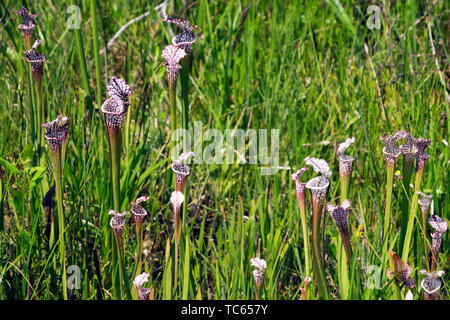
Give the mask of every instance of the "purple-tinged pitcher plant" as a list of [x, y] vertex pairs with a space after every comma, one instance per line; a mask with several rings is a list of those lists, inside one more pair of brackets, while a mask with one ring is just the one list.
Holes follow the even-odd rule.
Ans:
[[36, 40], [32, 46], [29, 50], [24, 52], [26, 59], [30, 64], [31, 69], [33, 77], [33, 81], [35, 94], [35, 109], [32, 113], [31, 117], [33, 122], [33, 131], [34, 129], [33, 137], [37, 137], [37, 156], [39, 160], [39, 164], [42, 166], [44, 165], [44, 161], [40, 147], [44, 143], [41, 133], [38, 128], [34, 128], [34, 123], [39, 124], [43, 122], [45, 118], [44, 98], [43, 85], [43, 66], [46, 59], [42, 53], [35, 52], [38, 47], [44, 40]]
[[298, 205], [300, 211], [300, 215], [302, 226], [303, 240], [305, 260], [305, 266], [306, 274], [309, 275], [311, 274], [310, 251], [309, 249], [310, 245], [307, 221], [305, 195], [306, 197], [306, 183], [300, 181], [300, 178], [304, 172], [308, 170], [308, 167], [304, 167], [299, 170], [296, 173], [292, 174], [292, 179], [294, 180], [295, 184]]
[[174, 213], [174, 226], [173, 235], [175, 243], [175, 284], [178, 280], [178, 253], [181, 236], [182, 227], [180, 219], [180, 214], [183, 203], [185, 198], [182, 192], [178, 191], [174, 191], [171, 196], [170, 201], [172, 205]]
[[351, 251], [349, 230], [348, 221], [348, 215], [351, 208], [350, 201], [347, 199], [340, 205], [335, 206], [330, 204], [327, 205], [327, 209], [330, 213], [331, 216], [334, 220], [338, 228], [342, 241], [347, 258], [348, 263], [352, 262], [351, 261]]
[[399, 285], [407, 287], [412, 288], [416, 286], [415, 280], [411, 278], [411, 267], [407, 263], [403, 261], [397, 253], [389, 250], [390, 267], [387, 271], [387, 275], [388, 279], [392, 279], [392, 275], [395, 279], [393, 283], [393, 286], [396, 297], [397, 300], [401, 300], [400, 291]]
[[148, 282], [148, 280], [150, 276], [150, 274], [143, 272], [135, 277], [133, 283], [137, 291], [138, 299], [141, 300], [149, 300], [149, 298], [151, 290], [148, 288], [144, 288], [143, 285]]
[[353, 166], [354, 158], [348, 155], [343, 154], [349, 146], [355, 142], [355, 137], [350, 137], [340, 144], [337, 151], [337, 155], [339, 159], [340, 186], [340, 193], [341, 205], [348, 197], [348, 195]]
[[180, 216], [181, 208], [183, 204], [184, 200], [184, 196], [182, 192], [178, 191], [174, 191], [171, 196], [170, 201], [173, 207], [174, 215], [174, 235], [176, 243], [178, 244], [180, 239], [181, 233], [181, 225]]
[[425, 300], [436, 300], [437, 295], [442, 284], [439, 278], [443, 276], [446, 273], [443, 271], [436, 271], [429, 272], [426, 270], [421, 270], [420, 273], [426, 276], [422, 281], [421, 283], [421, 287], [424, 291], [424, 296]]
[[[107, 93], [110, 97], [101, 105], [101, 110], [105, 117], [108, 141], [110, 149], [110, 181], [112, 201], [112, 206], [115, 211], [119, 212], [121, 203], [120, 198], [120, 163], [121, 151], [122, 129], [125, 118], [130, 102], [128, 101], [131, 94], [131, 90], [127, 83], [122, 79], [112, 77], [107, 86]], [[114, 295], [116, 299], [121, 299], [119, 289], [123, 284], [117, 285], [121, 282], [117, 277], [117, 273], [113, 272], [115, 286], [114, 287]], [[115, 266], [119, 253], [113, 248], [112, 257], [113, 261], [112, 265]]]
[[402, 156], [402, 175], [403, 193], [402, 191], [403, 196], [401, 199], [401, 222], [399, 244], [400, 242], [400, 249], [402, 249], [407, 227], [409, 210], [410, 193], [410, 183], [412, 174], [414, 169], [414, 165], [417, 151], [415, 147], [416, 138], [413, 137], [410, 132], [405, 130], [397, 132], [397, 134], [400, 138], [404, 140], [404, 144], [401, 145], [400, 148]]
[[415, 221], [418, 204], [418, 198], [424, 169], [426, 162], [430, 155], [425, 152], [425, 149], [431, 144], [431, 139], [417, 138], [414, 143], [414, 147], [416, 150], [416, 172], [414, 186], [414, 194], [411, 202], [411, 206], [408, 218], [408, 222], [404, 241], [402, 249], [402, 259], [407, 260], [409, 255], [410, 245], [414, 227], [414, 221]]
[[[192, 59], [192, 46], [196, 39], [193, 31], [198, 27], [196, 26], [191, 26], [188, 20], [186, 20], [169, 18], [166, 14], [164, 17], [164, 21], [176, 25], [183, 31], [179, 34], [178, 34], [172, 38], [172, 45], [179, 48], [183, 49], [186, 54], [180, 61], [181, 71], [180, 77], [181, 83], [181, 96], [183, 101], [182, 110], [182, 119], [183, 117], [182, 125], [182, 129], [188, 130], [189, 122], [189, 76], [191, 67]], [[184, 147], [186, 148], [189, 146], [185, 145]]]
[[[306, 157], [305, 160], [306, 164], [312, 166], [315, 172], [321, 173], [321, 175], [309, 180], [306, 185], [306, 188], [310, 190], [312, 203], [312, 210], [313, 214], [312, 221], [312, 243], [314, 276], [317, 281], [318, 286], [319, 298], [329, 299], [328, 288], [326, 282], [322, 254], [321, 238], [323, 243], [323, 237], [321, 234], [321, 225], [322, 217], [326, 204], [326, 199], [330, 181], [331, 172], [327, 163], [323, 160], [310, 157]], [[324, 232], [324, 226], [322, 226], [322, 235]]]
[[132, 207], [131, 212], [134, 218], [136, 230], [136, 237], [137, 241], [136, 252], [137, 257], [136, 262], [135, 275], [138, 275], [141, 271], [142, 265], [143, 243], [144, 220], [147, 215], [147, 211], [142, 207], [141, 203], [146, 202], [149, 198], [146, 196], [142, 196], [137, 198], [135, 202], [131, 202]]
[[428, 251], [427, 240], [426, 235], [428, 214], [429, 208], [431, 203], [432, 195], [427, 195], [422, 192], [418, 192], [418, 193], [421, 197], [422, 198], [418, 200], [419, 207], [422, 215], [422, 222], [423, 244], [423, 249], [425, 257], [428, 265]]
[[186, 179], [190, 174], [190, 169], [185, 163], [190, 157], [194, 157], [195, 156], [193, 152], [189, 151], [182, 153], [177, 160], [174, 160], [171, 168], [175, 175], [176, 189], [176, 191], [178, 191], [184, 194], [185, 192]]
[[63, 178], [62, 176], [63, 172], [62, 170], [64, 159], [62, 150], [67, 143], [67, 138], [69, 130], [69, 121], [68, 117], [62, 117], [59, 115], [54, 121], [42, 124], [40, 125], [46, 129], [45, 138], [48, 140], [52, 153], [53, 170], [55, 183], [55, 194], [57, 203], [58, 215], [58, 234], [59, 240], [60, 262], [63, 269], [62, 275], [63, 291], [63, 298], [67, 301], [67, 287], [65, 255], [65, 216], [63, 210], [63, 192], [62, 188]]
[[402, 138], [403, 134], [397, 132], [394, 136], [388, 135], [381, 137], [381, 141], [384, 143], [383, 152], [385, 160], [387, 176], [386, 174], [386, 192], [385, 205], [384, 224], [384, 228], [383, 237], [386, 237], [389, 231], [391, 215], [391, 206], [392, 198], [393, 180], [396, 160], [401, 153], [401, 149], [397, 144], [398, 140]]
[[102, 113], [104, 113], [108, 135], [108, 139], [110, 147], [111, 169], [111, 174], [113, 202], [114, 210], [119, 211], [120, 209], [120, 164], [121, 142], [121, 136], [123, 124], [129, 105], [128, 99], [131, 94], [131, 90], [124, 80], [112, 77], [107, 86], [107, 94], [111, 97], [102, 104], [101, 109]]
[[414, 166], [414, 161], [416, 157], [416, 153], [417, 151], [415, 147], [416, 139], [412, 136], [410, 132], [405, 130], [406, 131], [400, 131], [396, 133], [405, 141], [400, 147], [402, 155], [402, 160], [403, 168], [402, 172], [405, 183], [409, 186], [411, 176]]
[[307, 275], [304, 279], [304, 287], [301, 287], [300, 289], [302, 296], [302, 300], [307, 300], [307, 294], [309, 285], [311, 281], [311, 278], [308, 276]]
[[125, 268], [124, 261], [124, 251], [123, 232], [123, 228], [125, 224], [125, 218], [128, 214], [127, 210], [126, 212], [121, 213], [114, 210], [109, 210], [108, 214], [113, 216], [110, 221], [110, 226], [113, 230], [115, 239], [118, 256], [120, 272], [119, 271], [120, 277], [120, 284], [121, 288], [125, 287], [126, 294], [128, 299], [131, 299], [131, 295], [128, 284], [128, 279]]
[[255, 258], [251, 258], [251, 265], [257, 269], [252, 272], [256, 283], [257, 289], [257, 294], [256, 299], [258, 299], [258, 297], [261, 297], [261, 291], [263, 286], [264, 278], [265, 271], [267, 267], [267, 264], [265, 260], [258, 257], [253, 257]]
[[[173, 45], [169, 45], [164, 48], [162, 52], [162, 56], [165, 60], [165, 63], [164, 63], [168, 77], [169, 100], [171, 119], [171, 132], [172, 136], [176, 131], [177, 127], [176, 121], [177, 117], [176, 112], [176, 82], [179, 72], [182, 67], [179, 63], [181, 59], [186, 56], [186, 52], [183, 48]], [[174, 142], [172, 138], [169, 153], [173, 151]]]
[[20, 15], [23, 19], [23, 23], [18, 26], [18, 27], [21, 32], [24, 43], [26, 50], [29, 50], [31, 47], [33, 36], [34, 28], [36, 27], [35, 22], [36, 17], [37, 19], [37, 14], [33, 14], [29, 13], [26, 7], [22, 6], [19, 10], [16, 11], [16, 14]]
[[431, 215], [428, 221], [431, 226], [434, 230], [434, 232], [431, 232], [432, 244], [432, 256], [431, 271], [435, 270], [437, 263], [438, 258], [439, 260], [439, 253], [443, 237], [443, 235], [448, 228], [447, 221], [436, 215]]
[[197, 40], [193, 32], [198, 26], [191, 26], [189, 21], [181, 19], [176, 19], [168, 17], [166, 14], [162, 19], [166, 22], [171, 23], [176, 25], [182, 29], [182, 33], [178, 34], [172, 38], [172, 45], [179, 47], [185, 50], [187, 54], [191, 54], [193, 43]]
[[35, 82], [40, 81], [42, 81], [43, 69], [43, 65], [46, 59], [44, 55], [41, 53], [36, 52], [36, 50], [40, 44], [44, 41], [43, 39], [39, 40], [39, 39], [34, 42], [34, 43], [29, 50], [24, 52], [26, 59], [30, 64], [33, 75]]

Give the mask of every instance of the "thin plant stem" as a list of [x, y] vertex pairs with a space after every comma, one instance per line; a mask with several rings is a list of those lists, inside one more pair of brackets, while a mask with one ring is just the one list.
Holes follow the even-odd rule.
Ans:
[[393, 187], [393, 179], [394, 175], [395, 163], [394, 161], [388, 161], [390, 162], [386, 162], [386, 170], [387, 174], [386, 187], [385, 209], [384, 220], [384, 227], [383, 238], [386, 238], [388, 234], [390, 226], [391, 212], [392, 191]]
[[[180, 61], [182, 67], [180, 76], [181, 84], [181, 94], [183, 102], [182, 109], [183, 123], [182, 128], [188, 131], [189, 127], [189, 77], [191, 62], [191, 55], [189, 55]], [[188, 151], [188, 146], [184, 144], [184, 151]]]
[[[169, 79], [169, 101], [170, 105], [171, 123], [171, 131], [172, 139], [177, 127], [177, 121], [176, 94], [176, 82], [174, 81], [170, 81]], [[173, 153], [174, 142], [173, 138], [171, 141], [169, 151], [169, 158], [172, 151]]]
[[317, 280], [318, 286], [319, 298], [324, 299], [322, 298], [329, 299], [324, 270], [323, 265], [321, 247], [321, 234], [320, 236], [322, 212], [324, 208], [324, 206], [320, 204], [313, 201], [313, 205], [312, 232], [312, 241], [313, 259], [313, 263], [315, 276]]
[[401, 252], [406, 232], [408, 218], [409, 206], [409, 198], [410, 192], [408, 192], [410, 188], [409, 187], [414, 166], [414, 161], [408, 160], [408, 157], [403, 157], [403, 177], [402, 179], [404, 187], [404, 194], [401, 203], [401, 219], [400, 236], [399, 240], [400, 248], [399, 252]]
[[94, 58], [96, 74], [96, 91], [97, 89], [96, 97], [97, 105], [99, 108], [102, 104], [102, 89], [101, 72], [100, 57], [99, 53], [98, 36], [98, 26], [96, 10], [96, 0], [90, 0], [90, 11], [92, 23], [91, 26], [92, 30], [93, 44]]
[[131, 300], [131, 294], [128, 283], [128, 279], [125, 268], [124, 263], [124, 255], [123, 240], [123, 236], [121, 232], [114, 232], [116, 243], [118, 254], [118, 258], [120, 270], [120, 275], [121, 283], [125, 288], [126, 296], [128, 300]]
[[53, 166], [55, 182], [55, 195], [57, 203], [58, 217], [58, 223], [59, 229], [58, 231], [59, 241], [60, 261], [63, 273], [62, 274], [63, 296], [64, 300], [67, 300], [67, 281], [65, 261], [65, 239], [64, 235], [65, 229], [65, 218], [63, 210], [62, 197], [62, 176], [61, 165], [62, 161], [61, 156], [61, 148], [56, 149], [52, 154], [53, 162]]
[[305, 260], [305, 265], [306, 275], [310, 275], [311, 273], [311, 265], [309, 253], [310, 251], [310, 242], [308, 233], [308, 229], [306, 213], [306, 207], [305, 200], [304, 198], [302, 199], [298, 199], [298, 203], [300, 210], [300, 215], [302, 227], [303, 241]]
[[350, 184], [350, 174], [340, 174], [340, 200], [341, 204], [342, 204], [344, 200], [348, 199], [349, 188]]
[[349, 235], [343, 232], [341, 233], [340, 234], [343, 241], [342, 242], [345, 252], [347, 260], [348, 263], [351, 264], [351, 260], [352, 252], [349, 239]]
[[[111, 167], [110, 165], [111, 180], [113, 207], [115, 211], [120, 212], [120, 145], [120, 132], [116, 130], [108, 130], [108, 139], [110, 146], [110, 155]], [[118, 258], [120, 258], [120, 252], [113, 248], [112, 256], [113, 264], [113, 283], [115, 284], [114, 289], [114, 295], [116, 299], [121, 299], [121, 293], [122, 281], [123, 275], [121, 275], [119, 279], [115, 270], [115, 266]], [[122, 272], [122, 269], [119, 271]], [[119, 287], [116, 286], [119, 284]]]
[[174, 229], [174, 233], [175, 251], [175, 255], [174, 259], [175, 263], [174, 265], [175, 269], [174, 274], [174, 292], [176, 291], [178, 283], [178, 271], [179, 267], [178, 263], [179, 247], [181, 235], [181, 227], [179, 210], [176, 210], [175, 214]]
[[79, 64], [81, 72], [81, 76], [82, 80], [83, 88], [85, 92], [87, 100], [87, 102], [89, 110], [89, 118], [92, 119], [93, 111], [92, 97], [91, 97], [89, 85], [89, 79], [87, 70], [85, 57], [83, 45], [80, 28], [75, 28], [74, 31], [75, 35], [76, 45], [77, 54], [79, 58]]
[[[43, 147], [45, 143], [44, 135], [39, 128], [40, 124], [45, 122], [44, 94], [43, 91], [43, 75], [41, 71], [33, 73], [36, 100], [36, 115], [37, 145], [37, 162], [39, 166], [44, 167], [45, 165], [45, 160], [42, 146]], [[43, 197], [49, 188], [47, 180], [43, 178], [42, 182], [41, 195]], [[61, 151], [61, 159], [64, 159], [65, 149]], [[61, 167], [61, 172], [63, 171], [63, 167]]]
[[112, 185], [113, 191], [112, 189], [113, 199], [113, 207], [115, 211], [120, 211], [120, 159], [121, 149], [120, 132], [116, 131], [109, 131], [109, 139], [111, 151], [110, 156], [111, 154], [111, 171]]
[[414, 188], [414, 194], [412, 200], [411, 207], [408, 219], [407, 230], [406, 229], [405, 239], [402, 250], [402, 260], [407, 261], [409, 256], [410, 244], [412, 236], [414, 224], [416, 216], [416, 213], [418, 205], [418, 193], [420, 189], [421, 181], [422, 179], [423, 169], [416, 171], [416, 174]]

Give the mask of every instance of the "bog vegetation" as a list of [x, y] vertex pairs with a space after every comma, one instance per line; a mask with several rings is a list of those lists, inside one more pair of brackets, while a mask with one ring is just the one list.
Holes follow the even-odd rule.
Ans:
[[[162, 1], [158, 4], [146, 1], [8, 1], [1, 1], [0, 88], [0, 299], [279, 299], [302, 300], [329, 299], [448, 299], [449, 138], [449, 67], [448, 36], [449, 26], [449, 1], [386, 1], [368, 8], [367, 1], [326, 0], [322, 1]], [[278, 162], [248, 161], [252, 145], [248, 136], [241, 149], [229, 144], [213, 149], [216, 137], [205, 139], [194, 149], [182, 139], [183, 153], [171, 152], [179, 141], [172, 139], [177, 129], [193, 130], [194, 122], [201, 123], [201, 130], [268, 130], [267, 145], [277, 135], [276, 148], [267, 147]], [[213, 156], [232, 152], [235, 162], [199, 161], [198, 151], [213, 150]]]

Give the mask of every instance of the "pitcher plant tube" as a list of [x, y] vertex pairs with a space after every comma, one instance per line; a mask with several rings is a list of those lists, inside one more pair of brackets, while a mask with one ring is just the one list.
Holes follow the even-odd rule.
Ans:
[[109, 210], [108, 214], [113, 216], [110, 221], [110, 225], [113, 230], [117, 249], [119, 265], [120, 282], [121, 290], [120, 289], [121, 295], [124, 287], [126, 295], [128, 300], [131, 300], [131, 295], [128, 283], [128, 279], [124, 263], [125, 263], [124, 258], [123, 228], [125, 223], [125, 217], [129, 214], [126, 211], [122, 213], [118, 212], [114, 210]]
[[142, 266], [143, 242], [144, 220], [147, 215], [147, 212], [140, 203], [146, 202], [149, 198], [146, 196], [142, 196], [137, 198], [135, 202], [131, 202], [132, 207], [131, 212], [134, 218], [136, 230], [136, 243], [137, 241], [136, 250], [136, 259], [135, 276], [140, 274]]
[[256, 299], [258, 299], [258, 297], [261, 297], [261, 293], [264, 281], [264, 277], [265, 271], [267, 267], [267, 264], [265, 260], [258, 257], [253, 257], [255, 258], [251, 258], [251, 265], [257, 269], [252, 272], [256, 283], [257, 288], [257, 292]]
[[328, 189], [330, 184], [330, 180], [329, 178], [332, 174], [326, 161], [310, 157], [306, 157], [305, 160], [306, 164], [312, 166], [315, 172], [321, 173], [321, 175], [309, 180], [306, 185], [306, 188], [310, 190], [312, 203], [312, 241], [314, 276], [317, 282], [319, 295], [319, 298], [329, 299], [328, 287], [326, 281], [323, 261], [322, 256], [322, 250], [323, 250], [321, 242], [323, 239], [321, 235], [321, 224], [322, 218], [326, 204], [326, 200]]
[[402, 249], [402, 259], [407, 260], [409, 255], [410, 245], [412, 237], [414, 226], [414, 222], [416, 218], [416, 214], [418, 203], [418, 198], [421, 185], [422, 178], [426, 161], [431, 156], [424, 151], [430, 145], [431, 141], [430, 139], [419, 138], [414, 141], [414, 147], [416, 150], [416, 173], [414, 185], [414, 194], [411, 202], [411, 206], [408, 218], [407, 227], [404, 241]]
[[439, 258], [439, 254], [440, 248], [442, 243], [443, 235], [448, 228], [447, 221], [436, 215], [431, 215], [428, 221], [431, 226], [434, 230], [431, 234], [432, 242], [432, 249], [431, 247], [432, 256], [431, 271], [435, 270]]
[[402, 134], [396, 133], [394, 136], [388, 135], [381, 137], [382, 142], [384, 143], [383, 152], [385, 160], [386, 170], [386, 186], [385, 207], [383, 237], [386, 237], [389, 231], [390, 226], [392, 198], [393, 180], [395, 168], [395, 164], [398, 157], [401, 153], [401, 150], [397, 144], [397, 142], [402, 136]]
[[[195, 35], [193, 31], [198, 27], [196, 26], [191, 26], [188, 20], [178, 19], [171, 18], [166, 15], [163, 17], [164, 21], [169, 23], [174, 24], [180, 28], [183, 31], [172, 38], [172, 44], [173, 46], [182, 48], [186, 54], [180, 61], [181, 69], [180, 81], [181, 79], [181, 94], [183, 103], [182, 108], [182, 128], [188, 131], [189, 121], [189, 76], [191, 67], [192, 59], [192, 46], [196, 39]], [[186, 148], [188, 146], [183, 146]]]
[[18, 28], [21, 31], [22, 37], [24, 41], [25, 49], [28, 50], [31, 48], [33, 36], [34, 28], [36, 27], [35, 22], [36, 17], [37, 19], [37, 14], [33, 14], [29, 13], [26, 7], [22, 6], [19, 10], [16, 11], [16, 14], [20, 15], [23, 19], [23, 23], [19, 24]]
[[51, 148], [55, 186], [55, 194], [57, 203], [58, 221], [58, 227], [59, 249], [62, 272], [63, 298], [67, 301], [67, 282], [65, 256], [65, 229], [66, 224], [65, 219], [65, 215], [63, 209], [63, 195], [62, 182], [63, 184], [62, 169], [64, 160], [62, 151], [67, 142], [67, 138], [69, 130], [69, 118], [58, 116], [54, 121], [42, 124], [40, 125], [46, 129], [45, 137], [48, 141]]
[[149, 288], [144, 288], [143, 285], [148, 282], [148, 278], [150, 277], [150, 274], [144, 272], [136, 276], [133, 282], [134, 285], [137, 290], [138, 296], [138, 300], [145, 300], [143, 301], [149, 300], [149, 296], [151, 291]]
[[421, 288], [422, 288], [424, 292], [424, 296], [425, 300], [436, 300], [439, 290], [440, 289], [442, 284], [439, 278], [443, 276], [446, 273], [443, 271], [433, 271], [429, 272], [426, 270], [421, 270], [420, 273], [426, 276], [422, 281], [421, 284]]
[[353, 164], [354, 158], [348, 155], [343, 154], [349, 146], [355, 142], [355, 137], [350, 137], [340, 144], [337, 151], [337, 155], [339, 159], [340, 186], [340, 194], [341, 204], [348, 198], [348, 194], [350, 185], [350, 181], [352, 173], [353, 168]]
[[300, 217], [302, 226], [303, 240], [305, 260], [305, 265], [306, 275], [311, 275], [310, 249], [310, 245], [308, 228], [306, 212], [306, 183], [299, 181], [303, 173], [308, 170], [308, 167], [304, 167], [299, 170], [296, 173], [292, 174], [292, 178], [294, 181], [296, 190], [297, 200], [300, 212]]

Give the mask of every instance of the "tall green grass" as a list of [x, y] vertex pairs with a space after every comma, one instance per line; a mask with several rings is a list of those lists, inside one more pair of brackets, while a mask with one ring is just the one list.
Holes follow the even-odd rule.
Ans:
[[[149, 213], [143, 231], [143, 271], [152, 275], [146, 285], [153, 290], [154, 299], [254, 299], [256, 290], [250, 259], [258, 254], [268, 262], [261, 299], [301, 299], [300, 288], [306, 275], [303, 236], [292, 173], [304, 166], [303, 159], [309, 155], [326, 160], [333, 170], [327, 202], [340, 203], [337, 144], [354, 135], [352, 184], [348, 196], [353, 208], [349, 216], [352, 252], [350, 263], [342, 265], [343, 253], [337, 228], [329, 215], [325, 215], [324, 261], [327, 284], [332, 299], [392, 299], [405, 297], [406, 288], [395, 293], [386, 275], [389, 264], [388, 250], [397, 251], [405, 195], [413, 195], [413, 189], [393, 176], [390, 235], [382, 234], [385, 203], [386, 172], [380, 137], [403, 129], [432, 140], [420, 190], [433, 196], [433, 213], [448, 220], [450, 210], [448, 202], [449, 169], [448, 104], [434, 64], [425, 22], [414, 23], [430, 9], [421, 2], [386, 2], [387, 19], [381, 14], [382, 30], [367, 28], [367, 1], [188, 1], [188, 9], [179, 0], [168, 3], [167, 14], [182, 17], [197, 25], [189, 79], [189, 100], [178, 91], [176, 107], [180, 126], [202, 121], [203, 129], [280, 129], [280, 169], [276, 175], [263, 177], [258, 164], [192, 164], [178, 255], [178, 278], [174, 274], [175, 253], [171, 242], [172, 210], [169, 199], [173, 188], [165, 181], [172, 162], [166, 157], [170, 140], [170, 99], [161, 51], [168, 42], [168, 26], [146, 1], [117, 1], [107, 5], [99, 0], [81, 4], [81, 30], [68, 30], [66, 8], [74, 3], [67, 1], [38, 2], [7, 0], [0, 3], [0, 10], [8, 16], [24, 3], [31, 12], [39, 14], [34, 36], [47, 39], [41, 49], [45, 55], [43, 97], [47, 121], [62, 113], [70, 117], [70, 132], [63, 169], [64, 183], [63, 200], [67, 226], [66, 264], [81, 268], [81, 287], [68, 291], [68, 299], [113, 299], [115, 284], [111, 275], [114, 243], [109, 224], [108, 210], [116, 206], [120, 212], [131, 209], [129, 203], [142, 195], [150, 195], [145, 207]], [[33, 164], [34, 153], [31, 106], [36, 103], [23, 54], [24, 48], [17, 25], [22, 20], [14, 15], [2, 29], [0, 99], [0, 179], [0, 299], [59, 299], [63, 297], [62, 274], [59, 251], [45, 238], [45, 213], [39, 196], [43, 181], [52, 186], [51, 154], [44, 154], [46, 167]], [[123, 77], [132, 88], [132, 103], [127, 116], [127, 141], [120, 157], [120, 203], [111, 202], [108, 144], [98, 103], [105, 100], [103, 87], [111, 76]], [[449, 3], [439, 1], [428, 14], [432, 22], [433, 37], [441, 70], [448, 70], [448, 50], [445, 46]], [[412, 225], [408, 262], [419, 288], [412, 289], [414, 300], [424, 297], [421, 288], [422, 231], [420, 219]], [[124, 229], [124, 268], [131, 288], [137, 247], [134, 223], [130, 218]], [[444, 236], [437, 270], [445, 270], [440, 298], [448, 300], [448, 231]], [[147, 11], [151, 14], [128, 27], [104, 54], [97, 54], [124, 24]], [[376, 82], [363, 46], [366, 42], [377, 78]], [[314, 175], [306, 172], [304, 182]], [[382, 103], [387, 113], [384, 121]], [[312, 206], [307, 200], [307, 214]]]

